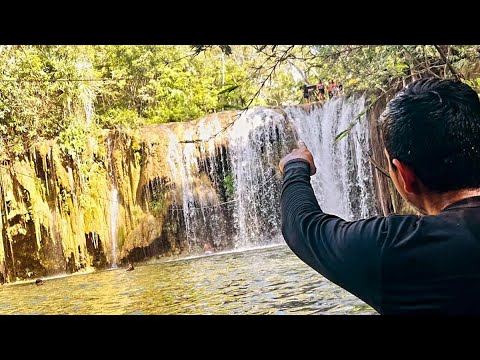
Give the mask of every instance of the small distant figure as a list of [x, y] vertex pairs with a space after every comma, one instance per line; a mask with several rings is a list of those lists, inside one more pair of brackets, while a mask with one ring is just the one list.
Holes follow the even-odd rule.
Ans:
[[35, 283], [37, 286], [44, 285], [44, 281], [41, 279], [36, 279]]
[[337, 88], [336, 84], [334, 80], [331, 80], [328, 86], [328, 94], [330, 99], [337, 95]]
[[304, 84], [302, 88], [303, 92], [303, 99], [304, 103], [309, 103], [309, 100], [310, 96], [308, 86]]
[[325, 99], [325, 85], [322, 81], [321, 79], [320, 79], [318, 84], [316, 85], [318, 93], [319, 93], [319, 99], [320, 101], [324, 101]]
[[126, 271], [133, 271], [134, 269], [133, 263], [129, 262]]
[[304, 84], [302, 87], [303, 93], [303, 99], [304, 103], [310, 103], [311, 91], [317, 87], [317, 85], [308, 85]]
[[337, 81], [338, 94], [339, 96], [343, 95], [343, 86], [341, 82], [342, 81]]
[[212, 254], [214, 251], [213, 247], [210, 244], [206, 243], [205, 243], [203, 247], [204, 254]]

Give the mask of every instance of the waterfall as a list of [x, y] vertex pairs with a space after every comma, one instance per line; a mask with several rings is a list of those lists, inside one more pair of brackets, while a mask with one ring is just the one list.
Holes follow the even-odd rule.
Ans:
[[[224, 163], [222, 159], [222, 154], [217, 152], [213, 138], [209, 141], [197, 143], [180, 143], [174, 132], [165, 127], [169, 139], [167, 154], [167, 160], [171, 173], [171, 179], [176, 188], [181, 188], [181, 198], [176, 201], [172, 210], [178, 210], [177, 217], [182, 217], [185, 228], [186, 243], [189, 251], [194, 252], [202, 248], [206, 242], [218, 246], [227, 244], [230, 233], [226, 219], [229, 206], [219, 206], [220, 200], [216, 190], [222, 185], [218, 182], [223, 181]], [[201, 122], [198, 128], [200, 137], [205, 140], [211, 137], [212, 133], [221, 129], [220, 124], [214, 121], [207, 123]], [[191, 141], [194, 135], [191, 129], [187, 129], [183, 135], [183, 141]]]
[[110, 195], [110, 211], [111, 251], [111, 267], [116, 269], [117, 265], [116, 261], [117, 257], [117, 244], [118, 222], [119, 211], [118, 192], [114, 174], [113, 163], [112, 143], [110, 137], [107, 138], [108, 157], [110, 165], [108, 170], [110, 177], [112, 180], [112, 187]]
[[244, 112], [231, 128], [228, 134], [230, 159], [234, 176], [235, 194], [234, 216], [236, 233], [235, 238], [235, 248], [244, 248], [268, 244], [277, 241], [281, 241], [278, 230], [280, 222], [279, 213], [279, 196], [281, 184], [280, 179], [277, 175], [278, 163], [282, 155], [288, 152], [285, 141], [285, 118], [283, 114], [267, 108], [258, 108]]
[[[183, 145], [180, 145], [176, 136], [170, 129], [166, 128], [170, 141], [169, 141], [167, 158], [171, 173], [171, 177], [176, 187], [180, 187], [182, 189], [181, 210], [185, 226], [186, 241], [190, 251], [191, 249], [191, 245], [196, 242], [194, 229], [195, 227], [195, 220], [193, 216], [195, 205], [194, 195], [193, 194], [191, 170], [192, 166], [195, 166], [196, 160], [194, 156], [195, 146], [193, 143]], [[187, 132], [185, 135], [185, 140], [191, 140], [191, 133]]]
[[119, 210], [118, 195], [118, 190], [114, 187], [111, 192], [110, 203], [110, 210], [111, 232], [111, 253], [112, 261], [111, 259], [112, 269], [117, 267], [116, 259], [117, 255], [116, 256], [117, 248], [117, 241], [118, 219]]
[[[277, 108], [257, 107], [244, 112], [224, 112], [208, 115], [201, 119], [187, 122], [145, 126], [135, 140], [131, 135], [109, 133], [103, 150], [93, 140], [89, 142], [88, 151], [97, 170], [84, 177], [82, 157], [75, 158], [73, 165], [62, 161], [58, 144], [43, 145], [34, 152], [31, 162], [13, 161], [18, 173], [38, 174], [38, 181], [3, 171], [1, 175], [0, 208], [3, 231], [0, 247], [0, 283], [3, 276], [8, 281], [26, 276], [32, 271], [54, 273], [64, 269], [67, 260], [69, 273], [84, 266], [115, 267], [129, 257], [140, 260], [158, 255], [199, 254], [209, 244], [215, 251], [250, 248], [284, 242], [281, 235], [279, 204], [282, 182], [278, 169], [279, 160], [292, 149], [298, 139], [303, 140], [312, 152], [318, 170], [311, 180], [316, 197], [325, 212], [337, 215], [349, 221], [376, 215], [376, 204], [371, 167], [365, 149], [369, 148], [369, 128], [364, 114], [345, 138], [335, 143], [335, 136], [347, 128], [365, 109], [365, 98], [361, 96], [335, 98], [323, 104]], [[82, 192], [87, 186], [91, 189], [86, 195]], [[31, 254], [24, 249], [39, 249]], [[94, 200], [102, 200], [97, 208]], [[87, 105], [85, 112], [87, 117], [90, 109]]]
[[302, 140], [313, 154], [315, 163], [317, 167], [317, 174], [311, 178], [311, 183], [322, 210], [350, 221], [375, 215], [374, 192], [371, 168], [364, 150], [368, 148], [368, 130], [366, 122], [366, 115], [362, 115], [359, 123], [351, 129], [349, 135], [336, 143], [334, 141], [336, 134], [348, 128], [349, 124], [354, 121], [364, 109], [365, 97], [349, 98], [339, 97], [326, 102], [323, 107], [318, 106], [309, 111], [304, 110], [297, 107], [290, 107], [285, 110], [296, 131], [298, 138]]
[[[366, 105], [364, 97], [337, 97], [322, 105], [315, 105], [309, 110], [296, 106], [287, 107], [283, 110], [259, 107], [238, 114], [239, 118], [221, 136], [215, 136], [223, 127], [215, 116], [199, 121], [195, 129], [184, 129], [181, 142], [173, 131], [166, 129], [169, 139], [167, 157], [172, 179], [181, 190], [181, 197], [175, 206], [180, 205], [189, 253], [201, 249], [201, 245], [207, 242], [217, 245], [239, 249], [282, 242], [280, 227], [279, 201], [282, 181], [278, 171], [278, 162], [295, 144], [295, 139], [303, 140], [314, 156], [318, 171], [312, 178], [312, 186], [322, 209], [350, 221], [375, 215], [375, 203], [371, 168], [364, 150], [368, 147], [368, 131], [364, 115], [346, 138], [335, 143], [334, 138], [360, 115]], [[221, 152], [221, 148], [216, 141], [223, 141], [225, 152]], [[220, 193], [228, 191], [230, 195], [222, 197]]]

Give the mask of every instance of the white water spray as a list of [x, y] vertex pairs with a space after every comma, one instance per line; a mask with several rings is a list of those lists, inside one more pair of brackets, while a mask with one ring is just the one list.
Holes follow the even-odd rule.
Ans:
[[[347, 137], [335, 143], [335, 136], [350, 125], [365, 108], [365, 97], [339, 98], [330, 100], [322, 106], [316, 106], [309, 110], [294, 106], [281, 110], [269, 108], [255, 108], [243, 113], [228, 129], [218, 136], [222, 126], [215, 116], [198, 121], [198, 134], [188, 129], [182, 135], [183, 144], [171, 130], [167, 130], [170, 138], [167, 157], [172, 179], [180, 191], [182, 197], [177, 205], [183, 208], [177, 215], [183, 218], [188, 249], [198, 250], [207, 240], [212, 243], [232, 246], [236, 249], [244, 249], [283, 242], [280, 231], [279, 201], [282, 182], [278, 172], [278, 161], [293, 147], [295, 138], [303, 140], [312, 152], [319, 171], [312, 178], [312, 185], [320, 205], [325, 212], [337, 215], [347, 220], [353, 220], [372, 216], [376, 214], [371, 166], [363, 149], [368, 146], [368, 130], [364, 115]], [[225, 189], [227, 177], [231, 183], [231, 192], [226, 199], [219, 200], [219, 189]], [[205, 141], [191, 142], [198, 138]]]
[[114, 187], [111, 192], [110, 203], [111, 238], [111, 260], [112, 268], [117, 268], [116, 258], [117, 242], [118, 220], [119, 207], [118, 200], [118, 190]]

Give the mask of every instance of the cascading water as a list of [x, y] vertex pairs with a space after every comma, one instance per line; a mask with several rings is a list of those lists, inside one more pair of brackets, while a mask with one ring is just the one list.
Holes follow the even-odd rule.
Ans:
[[[211, 181], [219, 173], [217, 167], [222, 165], [215, 162], [215, 149], [214, 144], [209, 144], [207, 149], [202, 142], [200, 149], [196, 143], [180, 143], [172, 130], [166, 129], [170, 139], [168, 147], [168, 164], [170, 168], [172, 179], [177, 187], [181, 188], [181, 198], [174, 206], [174, 211], [178, 210], [177, 215], [182, 216], [185, 229], [186, 241], [189, 251], [194, 251], [202, 248], [205, 243], [209, 242], [216, 245], [220, 245], [220, 241], [225, 238], [225, 226], [224, 215], [218, 206], [219, 202], [218, 196], [211, 185], [215, 186], [215, 181]], [[191, 129], [184, 132], [184, 141], [191, 141], [193, 136]], [[199, 176], [201, 167], [205, 176]], [[200, 156], [196, 155], [199, 150]]]
[[358, 124], [351, 129], [347, 138], [342, 139], [335, 144], [334, 140], [336, 135], [347, 128], [359, 115], [364, 109], [365, 97], [349, 98], [338, 97], [329, 101], [322, 107], [317, 106], [308, 111], [295, 107], [290, 107], [285, 110], [296, 131], [298, 138], [305, 142], [312, 153], [318, 170], [316, 175], [312, 177], [311, 182], [320, 205], [324, 211], [341, 217], [347, 220], [351, 220], [373, 216], [375, 212], [374, 195], [371, 168], [364, 150], [368, 139], [367, 128], [365, 119], [367, 115], [362, 115]]
[[284, 110], [259, 107], [242, 113], [221, 136], [216, 136], [223, 127], [215, 116], [199, 121], [196, 131], [186, 128], [180, 142], [175, 132], [166, 128], [169, 138], [167, 159], [171, 172], [171, 178], [180, 191], [181, 197], [174, 206], [181, 206], [186, 242], [190, 253], [197, 251], [207, 242], [222, 247], [247, 248], [281, 242], [279, 202], [282, 181], [278, 171], [278, 162], [295, 144], [295, 139], [302, 139], [312, 152], [319, 171], [312, 178], [312, 186], [323, 210], [349, 220], [368, 217], [375, 214], [375, 206], [371, 168], [363, 148], [367, 148], [368, 138], [365, 114], [347, 137], [335, 143], [334, 139], [337, 134], [348, 127], [364, 109], [365, 97], [347, 98], [334, 98], [321, 106], [314, 106], [309, 110], [292, 106]]
[[282, 154], [286, 153], [287, 149], [285, 141], [285, 119], [283, 114], [268, 108], [257, 108], [243, 113], [228, 132], [230, 159], [234, 176], [235, 192], [235, 203], [234, 214], [236, 234], [235, 239], [235, 247], [239, 248], [263, 245], [282, 240], [279, 237], [279, 195], [281, 183], [277, 175], [278, 162]]
[[110, 210], [111, 232], [111, 255], [112, 261], [111, 259], [112, 268], [116, 268], [117, 266], [116, 260], [117, 244], [118, 217], [119, 210], [118, 197], [118, 190], [114, 187], [111, 192], [110, 203]]
[[111, 257], [111, 267], [116, 269], [117, 265], [116, 261], [117, 255], [117, 243], [118, 221], [119, 211], [118, 194], [118, 190], [116, 184], [113, 168], [112, 143], [110, 136], [107, 140], [108, 154], [108, 159], [110, 160], [109, 173], [112, 180], [113, 181], [110, 196], [110, 217]]
[[[188, 143], [182, 146], [179, 143], [174, 133], [168, 130], [170, 136], [169, 153], [169, 163], [172, 173], [176, 178], [176, 183], [182, 187], [182, 210], [186, 231], [187, 244], [190, 251], [192, 244], [196, 243], [195, 230], [195, 221], [194, 217], [195, 207], [195, 201], [193, 192], [192, 175], [191, 177], [192, 166], [196, 167], [195, 148], [195, 144], [191, 143]], [[192, 140], [192, 134], [188, 131], [185, 135], [185, 140]]]

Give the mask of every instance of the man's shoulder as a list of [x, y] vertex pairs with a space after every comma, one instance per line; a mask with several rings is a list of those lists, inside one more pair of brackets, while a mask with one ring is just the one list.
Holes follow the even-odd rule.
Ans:
[[382, 218], [384, 219], [384, 225], [385, 237], [383, 242], [383, 246], [389, 247], [404, 241], [407, 239], [412, 239], [416, 237], [421, 233], [424, 226], [424, 217], [422, 216], [411, 214], [390, 214]]
[[465, 211], [458, 211], [442, 212], [436, 215], [406, 215], [392, 214], [385, 217], [386, 225], [388, 236], [388, 242], [392, 247], [396, 244], [410, 242], [412, 245], [417, 239], [423, 242], [427, 239], [435, 239], [442, 240], [475, 236], [472, 232], [472, 225], [476, 225], [480, 224], [480, 208], [470, 209], [467, 214]]

